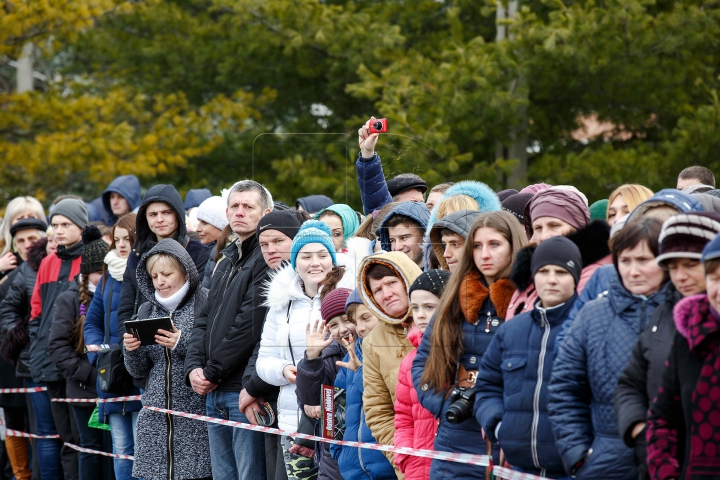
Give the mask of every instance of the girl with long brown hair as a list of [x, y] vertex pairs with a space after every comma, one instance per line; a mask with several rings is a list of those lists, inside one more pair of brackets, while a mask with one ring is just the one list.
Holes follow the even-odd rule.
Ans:
[[[440, 305], [423, 338], [412, 368], [413, 381], [421, 404], [440, 421], [434, 445], [435, 450], [479, 454], [486, 454], [481, 428], [474, 417], [474, 383], [482, 357], [499, 326], [503, 323], [515, 287], [508, 279], [516, 252], [522, 248], [526, 240], [526, 234], [513, 215], [503, 210], [481, 214], [471, 226], [460, 262], [442, 296]], [[430, 478], [485, 478], [485, 470], [456, 463], [433, 460]]]

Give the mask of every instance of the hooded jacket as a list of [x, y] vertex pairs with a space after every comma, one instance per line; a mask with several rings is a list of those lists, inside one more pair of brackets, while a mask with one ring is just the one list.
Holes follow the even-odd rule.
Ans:
[[[382, 452], [370, 449], [336, 445], [332, 444], [330, 448], [330, 453], [337, 461], [343, 480], [363, 480], [367, 479], [382, 480], [396, 480], [397, 476], [393, 467]], [[372, 443], [377, 443], [366, 423], [366, 416], [363, 404], [363, 365], [356, 371], [345, 368], [339, 370], [334, 384], [335, 388], [346, 390], [345, 425], [345, 431], [342, 440]], [[358, 339], [355, 346], [355, 352], [359, 361], [363, 363], [363, 356], [362, 339]], [[350, 357], [347, 353], [342, 361], [348, 362]]]
[[[458, 299], [463, 317], [456, 320], [461, 323], [462, 339], [462, 352], [457, 360], [467, 371], [478, 370], [484, 356], [499, 327], [503, 324], [514, 285], [507, 279], [499, 279], [488, 288], [483, 282], [479, 273], [475, 272], [467, 275], [459, 291]], [[447, 390], [439, 391], [421, 382], [432, 347], [432, 334], [435, 323], [434, 317], [426, 330], [412, 366], [413, 384], [417, 392], [420, 403], [439, 421], [434, 446], [435, 450], [477, 454], [486, 454], [486, 448], [478, 421], [480, 404], [475, 401], [473, 415], [468, 419], [456, 425], [446, 421], [446, 412], [453, 402], [448, 394], [455, 385], [449, 384]], [[484, 479], [485, 469], [462, 464], [437, 460], [432, 461], [430, 478], [467, 478]], [[494, 457], [497, 459], [499, 451], [495, 445]]]
[[[363, 342], [363, 375], [364, 385], [363, 402], [367, 424], [378, 443], [392, 445], [395, 431], [394, 424], [394, 405], [396, 401], [396, 390], [399, 368], [402, 360], [414, 347], [407, 338], [407, 330], [406, 315], [401, 318], [394, 318], [387, 315], [376, 302], [367, 285], [367, 270], [372, 263], [381, 263], [393, 269], [401, 280], [407, 293], [411, 285], [422, 272], [419, 267], [402, 252], [391, 252], [372, 255], [366, 258], [361, 265], [358, 277], [358, 285], [362, 301], [379, 321], [378, 326], [369, 333]], [[390, 462], [394, 465], [392, 452], [383, 452]], [[396, 468], [396, 473], [402, 478], [402, 473]]]
[[434, 224], [428, 224], [429, 240], [439, 264], [439, 268], [445, 270], [449, 270], [446, 259], [444, 257], [444, 247], [442, 241], [442, 230], [447, 229], [452, 231], [466, 239], [469, 233], [470, 228], [475, 219], [482, 213], [478, 211], [465, 210], [461, 210], [449, 214]]
[[78, 352], [73, 341], [73, 333], [80, 316], [79, 306], [80, 300], [80, 293], [79, 276], [72, 281], [68, 290], [59, 295], [56, 302], [56, 308], [48, 343], [48, 353], [52, 361], [58, 368], [66, 380], [66, 397], [71, 398], [96, 398], [96, 389], [97, 369], [89, 362], [87, 354]]
[[[190, 256], [182, 246], [172, 239], [164, 239], [144, 255], [137, 269], [138, 285], [142, 294], [150, 300], [141, 307], [139, 315], [143, 318], [154, 318], [170, 316], [175, 326], [181, 333], [176, 346], [172, 349], [157, 345], [142, 346], [131, 352], [124, 349], [126, 367], [132, 376], [138, 378], [147, 378], [147, 385], [142, 397], [142, 405], [170, 409], [200, 415], [205, 415], [205, 397], [195, 393], [184, 381], [184, 362], [190, 337], [197, 312], [207, 301], [207, 291], [200, 286], [200, 276]], [[133, 477], [155, 480], [166, 479], [193, 479], [211, 477], [211, 469], [207, 423], [143, 409], [139, 412], [137, 422], [137, 437], [134, 453]], [[165, 253], [177, 258], [187, 271], [189, 287], [188, 292], [174, 311], [170, 312], [157, 301], [153, 284], [146, 267], [147, 258], [156, 253]]]
[[210, 296], [215, 300], [208, 303], [196, 320], [185, 365], [186, 377], [196, 368], [202, 368], [204, 376], [213, 383], [217, 383], [220, 391], [241, 391], [243, 387], [243, 377], [245, 369], [260, 339], [267, 310], [262, 286], [266, 282], [269, 269], [262, 256], [256, 235], [252, 235], [242, 242], [238, 239], [223, 250], [223, 256], [219, 259], [211, 281]]
[[[550, 309], [537, 308], [501, 325], [483, 357], [476, 384], [477, 392], [475, 400], [479, 405], [477, 419], [492, 442], [499, 442], [509, 463], [525, 472], [544, 477], [553, 478], [565, 477], [566, 473], [555, 442], [547, 412], [548, 387], [553, 366], [553, 350], [555, 341], [564, 321], [576, 298], [576, 294], [565, 303]], [[500, 424], [497, 437], [495, 431]]]
[[84, 247], [81, 239], [77, 244], [69, 248], [59, 247], [57, 251], [47, 256], [41, 263], [38, 273], [31, 301], [31, 310], [29, 327], [30, 349], [30, 368], [33, 381], [37, 383], [62, 380], [63, 376], [51, 360], [47, 353], [50, 331], [56, 307], [56, 301], [60, 294], [68, 290], [80, 270], [81, 257]]
[[[262, 334], [259, 353], [255, 368], [259, 377], [269, 384], [281, 387], [278, 403], [278, 428], [297, 432], [300, 409], [295, 384], [290, 383], [283, 374], [284, 368], [289, 365], [297, 365], [304, 356], [306, 345], [306, 329], [308, 325], [322, 318], [320, 312], [320, 292], [312, 298], [305, 295], [299, 275], [289, 265], [284, 267], [271, 276], [269, 284], [266, 288], [266, 305], [268, 312]], [[352, 287], [354, 280], [346, 275], [337, 287]]]
[[141, 200], [141, 187], [138, 178], [133, 174], [116, 177], [104, 191], [101, 198], [103, 206], [107, 214], [107, 218], [102, 220], [107, 226], [112, 226], [117, 222], [118, 217], [112, 213], [110, 198], [112, 193], [116, 193], [122, 196], [128, 203], [131, 212], [140, 206]]
[[647, 461], [650, 478], [659, 480], [678, 479], [718, 479], [720, 462], [716, 447], [720, 429], [714, 419], [717, 415], [717, 380], [720, 362], [720, 315], [711, 308], [706, 294], [688, 297], [678, 302], [674, 310], [676, 331], [657, 399], [650, 406], [647, 431]]
[[627, 446], [635, 449], [640, 473], [640, 480], [647, 478], [645, 430], [633, 440], [632, 431], [637, 423], [646, 422], [648, 409], [652, 401], [658, 393], [666, 367], [665, 363], [668, 357], [676, 331], [673, 315], [673, 307], [683, 298], [672, 284], [668, 284], [665, 301], [654, 312], [646, 328], [640, 335], [633, 349], [630, 360], [620, 377], [614, 395], [615, 412], [621, 437]]
[[465, 195], [474, 199], [478, 204], [478, 212], [484, 213], [501, 210], [502, 206], [497, 194], [485, 184], [481, 182], [470, 180], [465, 180], [454, 184], [443, 194], [434, 207], [428, 222], [429, 227], [428, 230], [437, 222], [437, 206], [444, 200], [450, 197], [460, 195]]
[[[118, 329], [118, 311], [121, 295], [122, 283], [114, 279], [110, 274], [106, 273], [99, 282], [91, 303], [88, 308], [84, 326], [84, 337], [86, 345], [112, 344], [120, 344]], [[134, 402], [114, 402], [98, 403], [98, 409], [101, 422], [108, 423], [105, 416], [109, 414], [134, 412], [141, 410], [141, 404], [138, 400]], [[113, 398], [120, 395], [104, 392], [97, 387], [97, 397], [102, 398]], [[97, 366], [97, 354], [88, 354], [89, 359], [93, 366]], [[136, 395], [140, 393], [139, 389], [135, 388], [127, 395]], [[106, 332], [106, 326], [109, 326], [109, 332]]]
[[[395, 428], [394, 445], [398, 447], [432, 450], [437, 429], [437, 422], [433, 415], [420, 404], [417, 392], [413, 386], [412, 371], [412, 365], [423, 336], [422, 332], [417, 328], [413, 328], [408, 334], [408, 339], [416, 348], [405, 357], [400, 366], [396, 390], [395, 415]], [[395, 461], [398, 467], [405, 475], [406, 480], [423, 480], [429, 478], [432, 459], [408, 455], [396, 454]]]
[[384, 175], [382, 164], [380, 157], [376, 154], [371, 158], [367, 159], [363, 158], [360, 152], [356, 161], [356, 172], [365, 216], [371, 214], [372, 212], [381, 208], [392, 201], [392, 196], [390, 195]]
[[[582, 294], [585, 286], [598, 268], [612, 263], [608, 243], [610, 231], [609, 225], [603, 220], [594, 220], [583, 228], [567, 236], [580, 250], [583, 263], [583, 267], [577, 287], [577, 294]], [[510, 277], [517, 289], [510, 303], [507, 319], [508, 320], [521, 313], [531, 310], [537, 302], [538, 297], [532, 282], [531, 267], [531, 258], [536, 246], [528, 246], [518, 252]]]
[[154, 202], [163, 202], [169, 205], [174, 211], [178, 227], [172, 238], [184, 247], [190, 255], [198, 271], [203, 272], [212, 250], [200, 242], [188, 237], [185, 222], [185, 211], [181, 197], [175, 188], [171, 185], [158, 184], [152, 187], [147, 191], [137, 213], [136, 228], [136, 239], [129, 257], [123, 278], [120, 304], [118, 310], [119, 336], [125, 333], [124, 322], [130, 319], [147, 300], [138, 289], [136, 270], [142, 255], [154, 247], [157, 243], [157, 238], [150, 228], [146, 216], [147, 207]]
[[389, 220], [396, 215], [402, 215], [410, 218], [418, 223], [425, 232], [430, 214], [425, 204], [417, 202], [402, 202], [391, 211], [385, 218], [376, 232], [384, 251], [388, 252], [392, 251], [388, 229], [386, 226]]
[[626, 223], [631, 221], [635, 218], [641, 218], [652, 207], [664, 204], [669, 205], [677, 209], [680, 213], [695, 212], [703, 211], [703, 207], [696, 197], [692, 195], [679, 190], [670, 188], [661, 190], [657, 192], [650, 198], [639, 204], [631, 213]]
[[621, 439], [615, 415], [613, 395], [620, 375], [629, 361], [633, 347], [657, 307], [665, 301], [666, 284], [658, 292], [648, 298], [632, 295], [618, 279], [611, 283], [608, 295], [587, 304], [577, 317], [563, 341], [553, 368], [549, 391], [548, 411], [558, 449], [568, 472], [593, 449], [576, 474], [577, 479], [636, 479], [638, 475], [634, 452], [626, 447]]

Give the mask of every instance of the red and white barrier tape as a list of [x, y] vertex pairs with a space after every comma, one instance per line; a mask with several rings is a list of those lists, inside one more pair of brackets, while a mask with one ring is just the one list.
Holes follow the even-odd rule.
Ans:
[[416, 449], [386, 445], [361, 442], [328, 439], [311, 435], [268, 427], [254, 425], [211, 417], [148, 406], [143, 407], [154, 412], [169, 414], [201, 421], [266, 433], [290, 436], [294, 438], [300, 438], [345, 446], [370, 449], [441, 460], [487, 467], [491, 458], [487, 455], [479, 455], [437, 451]]
[[101, 399], [101, 398], [92, 399], [72, 398], [52, 398], [51, 400], [52, 402], [73, 403], [110, 403], [115, 402], [134, 401], [138, 401], [142, 399], [141, 395], [135, 395], [133, 396], [129, 396], [110, 398]]
[[4, 388], [0, 389], [0, 393], [8, 394], [11, 393], [30, 393], [46, 391], [48, 389], [45, 387], [31, 387], [27, 388]]
[[[134, 456], [110, 453], [86, 448], [66, 442], [64, 442], [64, 445], [81, 452], [101, 455], [116, 458], [130, 460], [134, 460]], [[60, 435], [40, 435], [32, 434], [10, 429], [6, 429], [6, 436], [20, 437], [40, 439], [60, 439]]]
[[545, 477], [538, 476], [527, 473], [518, 472], [511, 469], [499, 466], [495, 466], [492, 472], [494, 476], [500, 478], [508, 480], [550, 480]]
[[59, 435], [38, 435], [24, 432], [10, 429], [6, 429], [6, 436], [23, 437], [27, 438], [46, 439], [60, 439]]

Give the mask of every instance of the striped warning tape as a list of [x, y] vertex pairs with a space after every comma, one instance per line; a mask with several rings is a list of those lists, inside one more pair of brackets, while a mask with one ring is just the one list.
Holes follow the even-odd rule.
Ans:
[[311, 435], [274, 428], [254, 425], [200, 415], [149, 406], [144, 406], [145, 409], [160, 413], [168, 414], [191, 419], [259, 432], [290, 436], [296, 438], [329, 443], [345, 446], [384, 451], [408, 455], [480, 466], [489, 467], [490, 456], [486, 455], [479, 455], [437, 451], [416, 449], [386, 445], [361, 442], [328, 439]]
[[494, 476], [500, 478], [508, 480], [550, 480], [545, 477], [542, 477], [526, 473], [518, 472], [511, 469], [499, 466], [495, 466], [492, 472]]
[[6, 436], [23, 437], [27, 438], [46, 439], [60, 439], [59, 435], [38, 435], [10, 429], [6, 429]]
[[[68, 442], [64, 442], [64, 445], [81, 452], [101, 455], [116, 458], [130, 460], [134, 460], [134, 456], [110, 453], [81, 447]], [[28, 433], [10, 429], [6, 429], [6, 436], [42, 439], [60, 439], [60, 435], [40, 435]]]
[[0, 393], [6, 394], [13, 393], [31, 393], [45, 391], [48, 389], [45, 387], [30, 387], [28, 388], [1, 388]]
[[132, 396], [128, 396], [109, 398], [102, 399], [100, 398], [90, 399], [76, 398], [55, 398], [51, 399], [52, 402], [73, 403], [107, 403], [116, 402], [133, 401], [137, 401], [141, 400], [142, 396], [140, 395], [136, 395]]

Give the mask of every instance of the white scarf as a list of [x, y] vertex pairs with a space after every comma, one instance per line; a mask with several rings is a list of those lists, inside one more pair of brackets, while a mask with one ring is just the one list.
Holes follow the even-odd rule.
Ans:
[[189, 281], [186, 281], [184, 285], [176, 292], [169, 297], [165, 298], [160, 297], [159, 293], [155, 290], [155, 299], [167, 310], [171, 313], [174, 312], [177, 307], [184, 298], [189, 290]]
[[108, 265], [108, 272], [116, 281], [123, 282], [123, 275], [126, 269], [127, 261], [129, 261], [118, 256], [116, 248], [108, 252], [103, 261]]
[[[89, 292], [94, 294], [96, 290], [97, 286], [91, 282], [88, 282], [88, 288]], [[81, 285], [83, 280], [83, 275], [81, 274], [79, 274], [79, 276], [78, 280]]]

